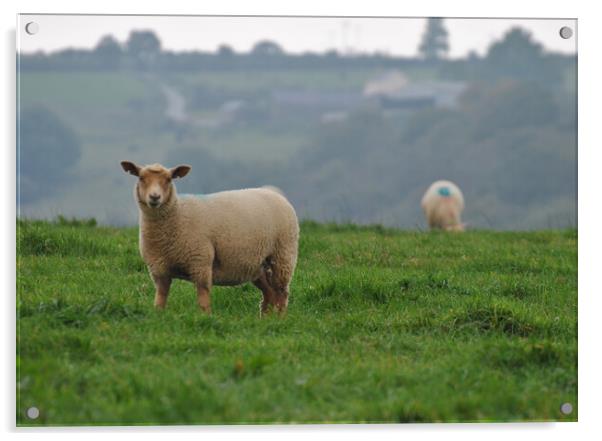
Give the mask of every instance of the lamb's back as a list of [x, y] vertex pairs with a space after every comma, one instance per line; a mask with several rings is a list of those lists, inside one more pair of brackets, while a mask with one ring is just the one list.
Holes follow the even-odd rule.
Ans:
[[441, 180], [433, 183], [425, 193], [421, 201], [421, 206], [427, 213], [441, 206], [454, 205], [460, 213], [464, 207], [464, 198], [461, 191], [457, 185], [450, 181]]
[[207, 237], [218, 247], [237, 246], [257, 246], [272, 241], [289, 230], [297, 228], [297, 219], [293, 208], [286, 198], [270, 189], [257, 188], [219, 192], [205, 195], [180, 197], [179, 203], [181, 211], [192, 231], [199, 228], [201, 233]]

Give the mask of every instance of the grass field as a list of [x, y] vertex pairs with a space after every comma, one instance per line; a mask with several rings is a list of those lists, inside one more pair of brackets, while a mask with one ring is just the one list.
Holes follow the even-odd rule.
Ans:
[[[401, 231], [370, 227], [303, 224], [298, 267], [293, 281], [288, 316], [258, 319], [259, 291], [250, 285], [213, 289], [213, 315], [206, 316], [197, 311], [192, 285], [176, 281], [165, 312], [153, 311], [153, 286], [137, 251], [137, 228], [115, 229], [65, 221], [53, 223], [18, 221], [17, 425], [288, 423], [343, 422], [536, 421], [577, 420], [577, 231], [571, 230], [521, 233], [474, 231], [459, 235]], [[41, 410], [38, 420], [28, 420], [26, 410], [33, 405]], [[573, 403], [573, 413], [565, 417], [559, 410], [564, 402]]]

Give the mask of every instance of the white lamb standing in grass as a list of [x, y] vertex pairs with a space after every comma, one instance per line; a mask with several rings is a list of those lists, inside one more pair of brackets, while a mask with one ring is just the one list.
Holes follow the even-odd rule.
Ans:
[[266, 313], [272, 307], [279, 312], [285, 312], [288, 304], [289, 286], [296, 265], [299, 233], [298, 221], [293, 207], [282, 194], [269, 188], [257, 188], [222, 192], [199, 196], [178, 197], [172, 179], [184, 177], [192, 169], [187, 164], [168, 169], [159, 164], [140, 166], [128, 161], [124, 161], [120, 164], [125, 171], [139, 178], [134, 190], [134, 197], [139, 207], [139, 248], [156, 287], [155, 306], [159, 308], [165, 307], [171, 283], [174, 278], [191, 281], [195, 285], [200, 308], [210, 314], [210, 291], [213, 285], [236, 285], [252, 281], [262, 292], [261, 314]]
[[441, 229], [447, 231], [464, 231], [465, 225], [461, 221], [461, 214], [464, 208], [464, 198], [460, 188], [451, 181], [442, 180], [433, 182], [424, 195], [421, 202], [421, 206], [425, 214], [428, 224], [431, 229]]

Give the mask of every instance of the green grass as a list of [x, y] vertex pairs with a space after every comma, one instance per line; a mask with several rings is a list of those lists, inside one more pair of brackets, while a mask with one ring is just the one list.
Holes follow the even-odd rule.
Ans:
[[[577, 234], [575, 230], [520, 233], [476, 231], [459, 234], [424, 233], [348, 225], [320, 225], [306, 221], [302, 226], [299, 258], [287, 316], [258, 319], [259, 291], [250, 285], [213, 289], [213, 316], [198, 312], [191, 284], [175, 282], [165, 312], [153, 310], [153, 286], [137, 251], [137, 228], [119, 229], [94, 226], [94, 222], [61, 219], [54, 223], [20, 221], [18, 225], [18, 344], [17, 425], [160, 424], [490, 421], [577, 420]], [[40, 408], [40, 417], [33, 421], [24, 416], [30, 405]], [[558, 411], [563, 402], [573, 403], [574, 413], [565, 417]]]

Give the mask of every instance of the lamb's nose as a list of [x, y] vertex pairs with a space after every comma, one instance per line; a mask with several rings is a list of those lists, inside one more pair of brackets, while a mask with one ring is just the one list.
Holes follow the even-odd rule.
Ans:
[[156, 202], [160, 199], [160, 195], [155, 193], [151, 194], [149, 196], [152, 202]]

